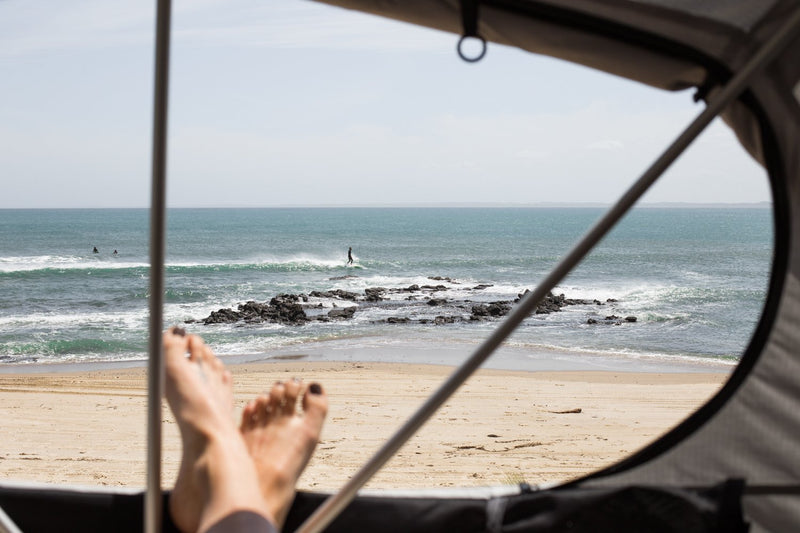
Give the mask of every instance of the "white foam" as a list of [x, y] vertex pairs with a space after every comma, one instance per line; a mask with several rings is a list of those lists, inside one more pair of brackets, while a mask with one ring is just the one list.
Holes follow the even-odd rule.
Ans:
[[0, 272], [10, 273], [17, 272], [25, 272], [48, 269], [65, 270], [76, 270], [100, 268], [111, 269], [120, 269], [150, 266], [146, 263], [127, 261], [112, 257], [61, 256], [57, 255], [41, 255], [39, 256], [12, 256], [0, 257]]
[[[727, 368], [738, 365], [738, 360], [725, 358], [713, 355], [702, 356], [694, 354], [682, 353], [669, 353], [646, 351], [637, 351], [624, 348], [588, 348], [580, 346], [565, 346], [546, 344], [532, 344], [524, 342], [517, 342], [512, 340], [507, 342], [510, 347], [534, 350], [541, 350], [553, 354], [561, 353], [565, 356], [591, 356], [632, 361], [673, 364], [677, 365], [686, 364], [694, 366], [723, 367]], [[540, 357], [535, 352], [528, 356], [533, 358]]]
[[315, 267], [332, 268], [341, 267], [345, 266], [346, 261], [346, 257], [322, 256], [301, 253], [286, 257], [264, 256], [256, 256], [252, 257], [244, 264], [267, 265], [299, 265]]
[[[12, 256], [0, 257], [0, 272], [11, 273], [49, 269], [66, 270], [76, 270], [102, 268], [107, 269], [117, 269], [150, 267], [148, 262], [125, 259], [115, 256], [39, 255], [37, 256]], [[165, 267], [191, 268], [196, 267], [227, 267], [240, 268], [264, 266], [280, 266], [287, 267], [296, 266], [301, 268], [332, 269], [344, 266], [345, 260], [340, 258], [324, 257], [302, 254], [288, 257], [259, 257], [232, 262], [228, 261], [210, 260], [206, 261], [198, 260], [185, 261], [181, 260], [166, 260]]]
[[112, 326], [133, 330], [145, 327], [147, 323], [148, 310], [143, 307], [143, 309], [119, 312], [105, 310], [93, 312], [73, 313], [68, 314], [60, 313], [47, 313], [37, 312], [11, 316], [0, 317], [0, 326], [9, 328], [14, 327], [60, 327], [64, 329], [72, 329], [78, 324], [84, 324]]

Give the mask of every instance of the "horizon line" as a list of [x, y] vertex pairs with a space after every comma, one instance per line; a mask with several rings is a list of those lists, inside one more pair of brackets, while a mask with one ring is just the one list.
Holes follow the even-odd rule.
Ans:
[[[606, 208], [612, 206], [611, 202], [471, 202], [408, 202], [388, 203], [367, 202], [363, 203], [319, 204], [279, 204], [258, 206], [246, 205], [205, 205], [183, 206], [168, 206], [167, 209], [276, 209], [299, 208], [311, 209], [318, 208], [337, 208], [348, 209], [371, 208]], [[696, 208], [700, 207], [713, 208], [741, 208], [772, 207], [773, 201], [761, 201], [759, 202], [644, 202], [633, 206], [633, 208]], [[150, 209], [150, 206], [115, 206], [107, 207], [85, 206], [40, 206], [38, 207], [0, 207], [0, 210], [81, 209]]]

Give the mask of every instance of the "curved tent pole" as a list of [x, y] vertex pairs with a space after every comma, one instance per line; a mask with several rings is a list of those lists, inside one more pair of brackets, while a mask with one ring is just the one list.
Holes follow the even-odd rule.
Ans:
[[351, 478], [339, 492], [329, 497], [298, 529], [298, 533], [318, 533], [328, 526], [355, 496], [357, 492], [421, 427], [444, 403], [491, 355], [557, 284], [572, 271], [601, 240], [710, 123], [747, 88], [754, 76], [774, 59], [800, 31], [800, 9], [792, 15], [711, 100], [706, 107], [606, 213], [584, 236], [536, 288], [525, 296], [500, 325], [473, 353], [423, 404], [405, 423]]
[[145, 532], [156, 533], [161, 531], [163, 513], [161, 483], [161, 402], [164, 386], [164, 369], [161, 338], [163, 327], [164, 265], [165, 257], [167, 121], [171, 0], [157, 0], [154, 98], [151, 203], [150, 212], [150, 286], [147, 430], [147, 475], [145, 499]]

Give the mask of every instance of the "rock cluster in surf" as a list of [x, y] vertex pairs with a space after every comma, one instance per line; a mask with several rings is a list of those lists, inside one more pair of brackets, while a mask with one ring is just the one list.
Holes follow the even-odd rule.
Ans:
[[[315, 321], [326, 322], [351, 319], [358, 311], [381, 306], [388, 301], [386, 308], [396, 310], [411, 305], [425, 305], [429, 309], [436, 308], [438, 312], [433, 316], [415, 317], [415, 313], [390, 316], [373, 321], [378, 323], [399, 324], [411, 323], [424, 324], [447, 324], [493, 320], [505, 316], [528, 291], [518, 295], [514, 300], [475, 302], [468, 299], [447, 298], [442, 294], [450, 289], [444, 284], [414, 285], [399, 288], [371, 287], [359, 293], [337, 289], [297, 294], [280, 294], [263, 303], [251, 301], [238, 305], [236, 309], [226, 308], [211, 312], [208, 317], [198, 320], [188, 320], [187, 323], [200, 322], [206, 325], [238, 323], [278, 323], [288, 325], [300, 325]], [[603, 302], [597, 300], [569, 299], [563, 294], [555, 295], [550, 292], [537, 307], [534, 313], [539, 315], [559, 312], [563, 307], [573, 305], [602, 305], [617, 302], [611, 298]], [[621, 317], [610, 315], [604, 318], [588, 318], [587, 324], [620, 324], [636, 322], [636, 317]], [[493, 286], [489, 284], [480, 284], [466, 289], [461, 287], [461, 291], [481, 291]], [[428, 279], [457, 284], [453, 279], [437, 276]], [[329, 308], [322, 304], [322, 299], [334, 307]]]

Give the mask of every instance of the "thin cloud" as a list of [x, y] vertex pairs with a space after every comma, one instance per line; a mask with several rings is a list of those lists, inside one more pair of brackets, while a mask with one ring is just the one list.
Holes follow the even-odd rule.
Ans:
[[[215, 0], [176, 4], [172, 19], [174, 40], [198, 46], [217, 46], [343, 50], [379, 50], [451, 52], [454, 36], [370, 15], [313, 3], [286, 3], [264, 2], [256, 4]], [[140, 1], [112, 2], [97, 0], [64, 2], [30, 2], [10, 1], [0, 3], [0, 56], [11, 57], [55, 51], [106, 49], [122, 46], [153, 46], [155, 18], [154, 4]]]
[[207, 2], [204, 7], [185, 13], [183, 22], [178, 17], [176, 31], [177, 38], [190, 39], [195, 44], [277, 48], [354, 50], [375, 49], [406, 51], [422, 50], [431, 51], [441, 51], [443, 40], [452, 41], [453, 37], [448, 34], [381, 18], [375, 16], [308, 2], [295, 4], [262, 4], [232, 7], [226, 2]]
[[524, 149], [519, 151], [515, 154], [517, 158], [526, 159], [541, 159], [547, 157], [547, 152], [542, 151], [538, 150]]
[[589, 144], [588, 148], [592, 150], [616, 150], [623, 149], [624, 147], [623, 143], [618, 140], [612, 139], [606, 139], [604, 140], [596, 141]]

